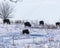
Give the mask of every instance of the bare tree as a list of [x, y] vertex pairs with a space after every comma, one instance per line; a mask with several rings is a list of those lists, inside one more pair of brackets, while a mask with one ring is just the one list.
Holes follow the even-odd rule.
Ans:
[[6, 2], [2, 2], [0, 5], [0, 18], [5, 19], [10, 18], [12, 11], [13, 13], [13, 8], [10, 4]]
[[11, 15], [13, 11], [13, 7], [7, 2], [4, 2], [0, 3], [0, 19], [1, 17], [4, 21], [5, 20], [9, 18], [11, 18]]

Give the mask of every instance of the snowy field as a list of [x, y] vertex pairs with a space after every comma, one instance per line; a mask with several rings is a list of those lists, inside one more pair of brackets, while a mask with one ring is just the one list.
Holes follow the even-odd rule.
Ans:
[[[24, 27], [24, 25], [16, 24], [7, 25], [9, 24], [5, 25], [7, 24], [0, 24], [0, 48], [60, 48], [60, 29], [42, 29], [34, 28]], [[30, 33], [29, 35], [25, 35], [27, 34], [23, 35], [22, 32], [23, 29], [29, 29]]]

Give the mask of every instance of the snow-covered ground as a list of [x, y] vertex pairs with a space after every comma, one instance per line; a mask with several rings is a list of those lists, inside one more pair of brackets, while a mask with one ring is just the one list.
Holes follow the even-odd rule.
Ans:
[[[60, 48], [60, 29], [42, 29], [34, 28], [24, 27], [24, 25], [16, 24], [10, 24], [12, 25], [4, 24], [0, 24], [0, 48]], [[30, 33], [29, 35], [23, 35], [22, 32], [23, 29], [29, 29]]]

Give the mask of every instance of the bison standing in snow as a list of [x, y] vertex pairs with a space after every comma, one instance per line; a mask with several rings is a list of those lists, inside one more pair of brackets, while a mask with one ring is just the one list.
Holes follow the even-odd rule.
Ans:
[[44, 21], [40, 21], [39, 24], [44, 26]]
[[25, 27], [27, 27], [25, 26], [31, 27], [31, 26], [30, 22], [26, 22], [24, 23]]
[[4, 25], [5, 23], [10, 24], [10, 20], [8, 19], [4, 19], [3, 21]]
[[27, 29], [26, 29], [22, 31], [22, 34], [29, 34], [29, 30]]
[[56, 26], [60, 26], [60, 22], [56, 22]]

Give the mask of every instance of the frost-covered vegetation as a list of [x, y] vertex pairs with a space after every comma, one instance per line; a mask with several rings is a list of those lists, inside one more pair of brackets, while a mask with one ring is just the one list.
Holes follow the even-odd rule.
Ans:
[[[40, 28], [42, 27], [41, 24], [38, 28], [37, 24], [35, 28], [34, 23], [32, 27], [26, 27], [25, 28], [24, 23], [14, 23], [16, 22], [9, 24], [0, 24], [0, 48], [60, 48], [60, 29], [59, 28], [49, 29], [45, 27], [46, 28]], [[24, 29], [28, 29], [30, 33], [28, 34], [22, 34], [22, 32]], [[31, 21], [31, 23], [32, 23], [32, 22]], [[45, 25], [44, 24], [44, 26], [45, 26]]]

